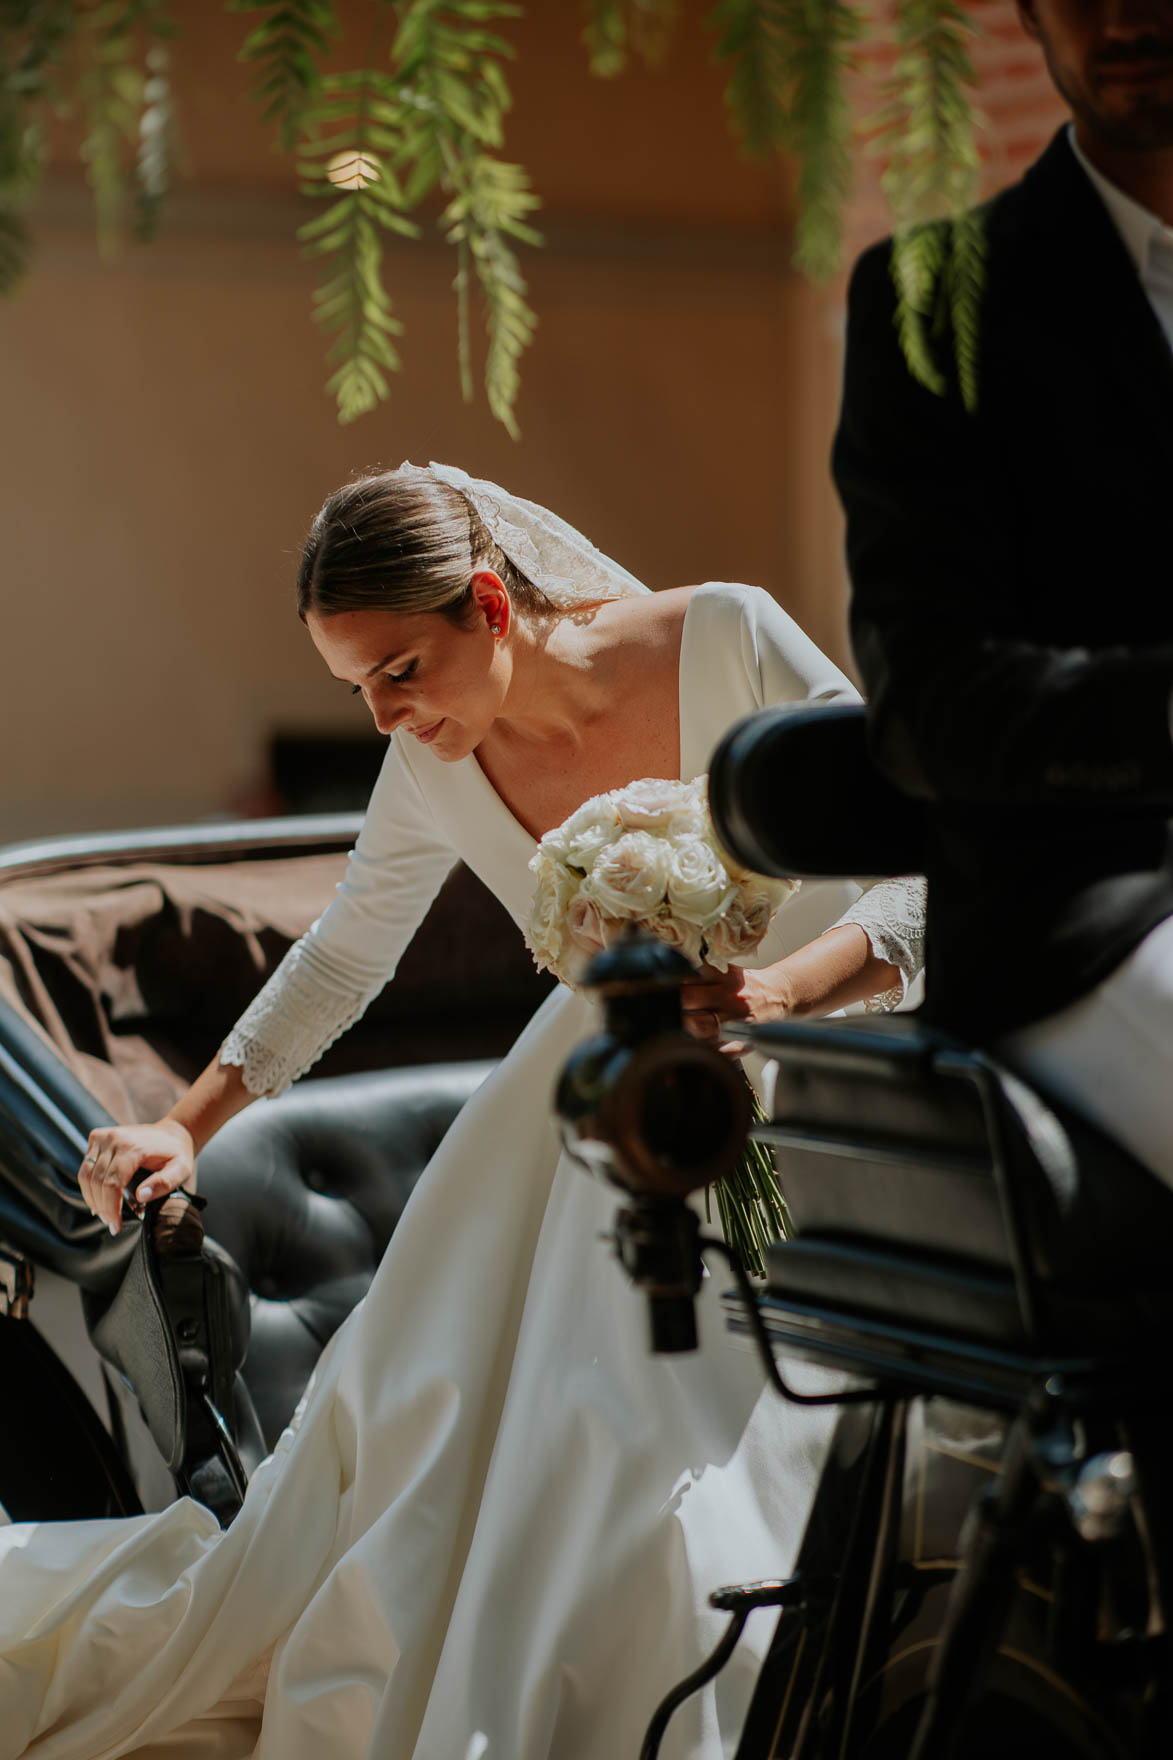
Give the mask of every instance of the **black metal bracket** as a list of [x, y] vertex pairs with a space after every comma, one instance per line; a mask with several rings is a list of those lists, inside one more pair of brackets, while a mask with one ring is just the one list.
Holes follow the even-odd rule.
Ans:
[[682, 1704], [717, 1675], [733, 1653], [750, 1613], [760, 1607], [774, 1607], [801, 1612], [805, 1602], [805, 1585], [799, 1576], [787, 1579], [767, 1580], [744, 1585], [730, 1585], [717, 1590], [709, 1598], [711, 1606], [732, 1616], [718, 1644], [701, 1665], [668, 1693], [658, 1706], [649, 1724], [640, 1752], [640, 1760], [656, 1760], [670, 1718]]
[[737, 1253], [724, 1240], [714, 1236], [701, 1236], [698, 1243], [702, 1253], [710, 1250], [720, 1253], [729, 1263], [737, 1284], [749, 1330], [754, 1340], [768, 1380], [777, 1392], [790, 1403], [805, 1406], [841, 1406], [855, 1404], [874, 1404], [891, 1397], [889, 1392], [877, 1385], [825, 1394], [803, 1394], [789, 1384], [779, 1370], [753, 1287]]

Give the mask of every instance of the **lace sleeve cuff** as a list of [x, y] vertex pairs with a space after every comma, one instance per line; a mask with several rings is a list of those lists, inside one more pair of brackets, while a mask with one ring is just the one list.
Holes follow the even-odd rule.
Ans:
[[220, 1065], [240, 1067], [245, 1088], [253, 1095], [274, 1097], [284, 1091], [309, 1068], [361, 1016], [382, 985], [359, 992], [329, 986], [316, 974], [304, 940], [296, 943], [231, 1031], [220, 1050]]
[[865, 930], [874, 956], [898, 968], [901, 974], [901, 987], [888, 992], [867, 1005], [891, 1009], [906, 999], [910, 987], [923, 968], [923, 959], [927, 887], [924, 878], [913, 876], [879, 881], [869, 886], [833, 927], [855, 922]]

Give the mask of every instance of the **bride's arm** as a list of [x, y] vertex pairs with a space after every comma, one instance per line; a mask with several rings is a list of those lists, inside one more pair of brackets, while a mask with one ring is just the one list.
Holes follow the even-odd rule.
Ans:
[[[700, 980], [683, 988], [686, 1025], [701, 1038], [716, 1038], [719, 1020], [746, 1019], [761, 1021], [785, 1017], [824, 1014], [898, 990], [904, 994], [923, 964], [925, 882], [916, 876], [863, 884], [859, 898], [825, 931], [775, 964], [756, 970], [734, 967], [725, 975], [706, 967]], [[759, 707], [783, 703], [849, 700], [857, 695], [847, 679], [765, 592], [733, 584], [710, 595], [706, 608], [716, 620], [705, 648], [707, 692], [719, 706], [726, 725]]]
[[683, 986], [682, 999], [686, 1028], [699, 1038], [717, 1040], [719, 1022], [733, 1020], [763, 1021], [826, 1014], [900, 987], [901, 969], [874, 953], [869, 935], [859, 923], [846, 922], [833, 927], [776, 963], [756, 970], [733, 966], [724, 974], [706, 967], [696, 982]]
[[233, 1029], [218, 1054], [166, 1116], [150, 1124], [102, 1127], [91, 1134], [78, 1182], [88, 1207], [116, 1233], [120, 1229], [123, 1191], [143, 1167], [151, 1176], [137, 1190], [144, 1201], [181, 1186], [195, 1188], [195, 1157], [224, 1123], [258, 1096], [278, 1094], [304, 1073], [363, 1012], [389, 978], [456, 857], [437, 832], [423, 795], [392, 741], [344, 878], [327, 910], [288, 954]]

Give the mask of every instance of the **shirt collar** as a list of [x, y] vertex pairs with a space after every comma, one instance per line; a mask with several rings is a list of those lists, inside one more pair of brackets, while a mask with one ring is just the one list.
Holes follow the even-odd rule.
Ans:
[[1173, 247], [1173, 228], [1166, 227], [1162, 221], [1113, 184], [1090, 162], [1080, 146], [1072, 123], [1068, 129], [1068, 139], [1074, 155], [1103, 201], [1129, 254], [1142, 278], [1148, 273], [1150, 265], [1150, 250], [1155, 242]]

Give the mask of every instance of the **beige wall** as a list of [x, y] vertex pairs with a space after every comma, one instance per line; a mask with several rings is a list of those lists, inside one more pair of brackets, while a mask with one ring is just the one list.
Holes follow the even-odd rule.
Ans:
[[526, 261], [541, 328], [524, 370], [520, 445], [457, 396], [450, 258], [439, 245], [397, 248], [390, 269], [407, 361], [388, 406], [350, 428], [339, 428], [323, 391], [322, 342], [308, 319], [314, 272], [290, 241], [299, 203], [255, 122], [230, 51], [244, 20], [184, 4], [185, 112], [193, 178], [177, 195], [165, 237], [107, 267], [97, 261], [84, 191], [64, 172], [45, 193], [34, 273], [0, 320], [0, 516], [3, 522], [3, 638], [0, 644], [0, 839], [52, 831], [187, 819], [228, 810], [256, 780], [270, 730], [357, 727], [362, 713], [322, 671], [291, 609], [291, 581], [303, 531], [326, 491], [357, 467], [433, 457], [455, 461], [553, 505], [655, 586], [718, 576], [767, 584], [826, 645], [841, 653], [840, 539], [825, 466], [839, 369], [835, 301], [800, 284], [786, 268], [786, 197], [781, 173], [745, 167], [726, 136], [719, 80], [697, 27], [706, 5], [688, 4], [679, 50], [666, 70], [607, 85], [587, 79], [570, 7], [536, 6], [518, 31], [517, 105], [509, 143], [546, 195], [547, 248]]

